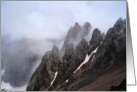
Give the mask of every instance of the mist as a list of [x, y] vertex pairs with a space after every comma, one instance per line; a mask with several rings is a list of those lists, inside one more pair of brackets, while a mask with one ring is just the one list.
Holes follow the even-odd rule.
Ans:
[[[124, 1], [69, 1], [1, 1], [1, 68], [2, 88], [4, 88], [16, 90], [25, 90], [25, 88], [29, 80], [33, 73], [40, 63], [43, 56], [46, 52], [52, 49], [53, 45], [57, 45], [58, 48], [61, 49], [63, 45], [66, 35], [72, 25], [73, 27], [76, 22], [80, 24], [80, 25], [84, 25], [85, 22], [89, 22], [92, 26], [92, 28], [89, 33], [85, 38], [88, 42], [91, 38], [93, 28], [97, 28], [101, 30], [101, 32], [106, 33], [109, 28], [112, 27], [115, 22], [119, 17], [126, 18], [126, 2]], [[77, 44], [79, 43], [77, 42], [73, 42]]]

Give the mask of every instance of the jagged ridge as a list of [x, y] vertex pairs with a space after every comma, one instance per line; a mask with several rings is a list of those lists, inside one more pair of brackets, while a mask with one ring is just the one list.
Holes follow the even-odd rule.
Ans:
[[[116, 66], [126, 67], [125, 66], [126, 56], [126, 22], [120, 18], [119, 18], [112, 28], [110, 28], [106, 34], [106, 36], [103, 34], [101, 32], [98, 28], [95, 28], [93, 32], [92, 37], [89, 43], [84, 39], [83, 39], [88, 33], [90, 29], [91, 25], [87, 22], [85, 23], [84, 27], [81, 27], [77, 22], [74, 27], [70, 28], [65, 40], [61, 51], [63, 51], [62, 58], [60, 58], [58, 49], [55, 45], [52, 50], [52, 51], [47, 52], [43, 57], [42, 61], [41, 63], [32, 76], [28, 84], [27, 89], [27, 90], [32, 91], [57, 90], [84, 90], [88, 87], [89, 83], [90, 85], [94, 84], [94, 80], [96, 80], [96, 78], [100, 78], [100, 76], [105, 76], [106, 72], [114, 70]], [[96, 87], [101, 88], [97, 90], [112, 90], [111, 89], [111, 87], [117, 84], [123, 80], [125, 79], [126, 75], [125, 76], [126, 71], [125, 68], [121, 69], [124, 69], [119, 78], [119, 79], [114, 80], [117, 82], [108, 82], [108, 86], [103, 89], [102, 89], [100, 85]], [[77, 46], [75, 48], [75, 40], [79, 40], [76, 42], [78, 42]], [[90, 87], [91, 88], [87, 90], [96, 90], [96, 88]], [[88, 60], [84, 63], [83, 62], [88, 56]], [[51, 83], [53, 80], [54, 79], [52, 86]], [[88, 31], [83, 31], [83, 30], [87, 30]], [[112, 78], [115, 77], [114, 75]], [[116, 89], [119, 90], [120, 88]]]

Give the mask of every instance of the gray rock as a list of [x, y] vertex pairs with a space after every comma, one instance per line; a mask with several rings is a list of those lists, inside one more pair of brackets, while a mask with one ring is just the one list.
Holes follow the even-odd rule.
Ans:
[[60, 62], [59, 52], [57, 47], [54, 45], [52, 49], [52, 51], [50, 51], [46, 52], [46, 53], [43, 57], [41, 62], [39, 66], [34, 73], [31, 78], [27, 86], [27, 89], [25, 90], [30, 91], [34, 91], [34, 90], [36, 91], [43, 90], [48, 87], [50, 86], [51, 82], [53, 79], [55, 75], [55, 72], [58, 71], [58, 66]]
[[90, 54], [93, 50], [97, 48], [103, 40], [103, 36], [98, 28], [95, 28], [93, 32], [92, 37], [90, 41], [90, 45], [88, 47], [88, 54]]

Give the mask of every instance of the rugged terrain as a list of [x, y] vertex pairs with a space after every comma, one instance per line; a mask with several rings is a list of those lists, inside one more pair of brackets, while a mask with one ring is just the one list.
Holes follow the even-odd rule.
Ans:
[[57, 46], [54, 45], [51, 51], [46, 52], [46, 54], [44, 55], [40, 64], [36, 70], [33, 74], [29, 82], [26, 90], [29, 91], [55, 91], [59, 90], [64, 91], [73, 91], [77, 90], [82, 91], [96, 91], [103, 90], [101, 91], [112, 90], [126, 90], [126, 20], [119, 18], [116, 22], [113, 27], [109, 29], [105, 35], [97, 28], [94, 29], [91, 36], [91, 40], [89, 42], [85, 40], [86, 35], [89, 34], [91, 27], [90, 23], [87, 22], [82, 26], [77, 23], [72, 27], [69, 30], [65, 39], [63, 46], [61, 50], [59, 50]]

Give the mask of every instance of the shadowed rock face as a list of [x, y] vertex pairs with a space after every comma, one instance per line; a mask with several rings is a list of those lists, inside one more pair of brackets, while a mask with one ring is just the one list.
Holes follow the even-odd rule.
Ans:
[[[106, 34], [106, 35], [102, 34], [99, 29], [95, 28], [92, 35], [91, 39], [89, 43], [84, 39], [79, 39], [80, 40], [77, 46], [75, 48], [73, 42], [78, 39], [74, 37], [79, 37], [76, 35], [85, 35], [89, 32], [83, 33], [85, 32], [80, 32], [83, 28], [87, 30], [89, 30], [90, 25], [89, 23], [85, 23], [84, 27], [81, 27], [77, 22], [74, 27], [70, 29], [65, 40], [63, 47], [65, 50], [61, 60], [60, 57], [59, 52], [56, 46], [53, 47], [52, 51], [47, 52], [43, 57], [41, 63], [37, 69], [34, 73], [29, 82], [27, 88], [27, 90], [32, 91], [41, 90], [45, 90], [58, 91], [56, 90], [65, 91], [63, 90], [70, 91], [79, 90], [88, 91], [103, 90], [101, 91], [112, 90], [126, 90], [125, 86], [125, 82], [121, 82], [126, 79], [126, 31], [125, 24], [126, 26], [125, 20], [120, 19], [117, 20], [117, 21], [112, 28], [110, 28]], [[54, 78], [57, 71], [58, 73], [52, 85], [50, 85]], [[71, 31], [73, 30], [74, 32]]]

